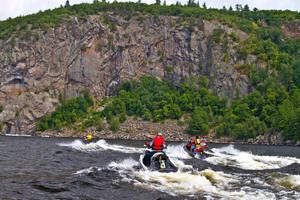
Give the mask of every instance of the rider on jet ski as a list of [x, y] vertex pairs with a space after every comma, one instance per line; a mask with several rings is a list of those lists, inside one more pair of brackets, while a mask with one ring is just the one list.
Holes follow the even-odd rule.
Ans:
[[90, 132], [88, 132], [88, 133], [84, 135], [84, 141], [87, 142], [91, 142], [93, 138], [93, 134]]
[[194, 153], [195, 152], [201, 153], [208, 149], [207, 140], [206, 142], [206, 138], [207, 137], [203, 136], [201, 138], [198, 136], [196, 136], [194, 140], [193, 137], [186, 145], [187, 150], [188, 150]]
[[151, 158], [156, 152], [163, 151], [163, 150], [165, 147], [165, 141], [163, 136], [161, 132], [159, 132], [154, 138], [152, 142], [147, 144], [147, 147], [150, 147], [152, 151], [147, 151], [145, 157], [145, 165], [150, 164], [151, 160]]

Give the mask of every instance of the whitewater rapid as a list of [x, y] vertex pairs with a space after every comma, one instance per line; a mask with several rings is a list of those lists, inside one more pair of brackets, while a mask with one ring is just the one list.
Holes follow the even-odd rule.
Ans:
[[[106, 167], [99, 168], [95, 167], [80, 170], [74, 173], [74, 175], [82, 175], [92, 173], [96, 171], [109, 170], [117, 172], [120, 178], [116, 178], [115, 182], [125, 182], [145, 189], [156, 190], [175, 196], [206, 197], [208, 199], [213, 199], [217, 198], [228, 199], [262, 200], [269, 199], [300, 199], [300, 175], [293, 175], [282, 173], [273, 173], [257, 175], [230, 173], [226, 173], [222, 171], [216, 171], [209, 168], [199, 171], [189, 164], [184, 163], [187, 159], [192, 159], [188, 153], [183, 148], [183, 144], [169, 145], [166, 151], [170, 158], [175, 164], [179, 168], [179, 172], [169, 173], [162, 173], [154, 171], [143, 170], [140, 166], [138, 159], [130, 157], [108, 163]], [[238, 150], [232, 145], [220, 148], [213, 148], [212, 156], [202, 160], [197, 160], [200, 162], [207, 162], [213, 165], [231, 166], [247, 170], [260, 170], [281, 168], [296, 163], [300, 163], [299, 159], [291, 157], [269, 156], [256, 155], [248, 152]], [[105, 140], [100, 140], [94, 143], [84, 144], [80, 140], [76, 140], [70, 143], [61, 143], [58, 145], [72, 148], [83, 152], [104, 151], [108, 150], [131, 154], [134, 153], [143, 153], [145, 149], [112, 144], [107, 143]], [[280, 192], [274, 193], [274, 188]]]
[[[235, 148], [234, 149], [234, 145], [230, 145], [220, 148], [215, 148], [211, 149], [213, 153], [210, 153], [211, 156], [205, 159], [204, 160], [212, 164], [217, 165], [236, 167], [242, 169], [251, 170], [255, 170], [276, 169], [288, 166], [294, 163], [300, 163], [300, 159], [292, 157], [269, 156], [257, 155], [250, 153], [252, 152], [241, 151]], [[80, 140], [76, 140], [70, 143], [59, 143], [58, 145], [72, 148], [81, 151], [85, 152], [102, 151], [108, 150], [131, 154], [132, 153], [143, 153], [145, 149], [141, 148], [131, 147], [107, 143], [105, 140], [100, 140], [96, 142], [87, 144], [84, 143]], [[174, 145], [170, 144], [165, 151], [169, 157], [175, 159], [179, 159], [183, 160], [192, 158], [183, 148], [183, 144]]]
[[211, 150], [215, 153], [213, 153], [213, 156], [206, 158], [205, 161], [215, 165], [219, 165], [235, 167], [243, 169], [252, 170], [276, 169], [288, 166], [294, 163], [300, 163], [300, 159], [291, 157], [269, 156], [255, 155], [250, 152], [241, 151], [233, 147], [235, 146], [231, 145], [230, 145], [225, 147], [219, 148], [214, 148]]
[[[78, 171], [75, 175], [81, 175], [94, 172], [93, 171], [109, 170], [117, 172], [121, 178], [116, 178], [115, 182], [126, 182], [145, 189], [161, 191], [173, 196], [184, 195], [182, 196], [199, 197], [205, 197], [208, 199], [222, 198], [223, 199], [229, 199], [262, 200], [285, 199], [287, 194], [295, 199], [300, 198], [300, 192], [291, 192], [290, 189], [300, 188], [300, 175], [277, 174], [277, 177], [271, 174], [267, 177], [259, 178], [246, 178], [242, 175], [234, 174], [228, 174], [210, 169], [199, 171], [192, 170], [191, 166], [183, 164], [179, 165], [179, 171], [172, 173], [162, 173], [154, 171], [142, 170], [137, 170], [139, 163], [132, 158], [129, 158], [118, 161], [112, 161], [104, 168], [90, 168]], [[264, 187], [262, 189], [248, 186], [247, 183], [256, 184]], [[276, 196], [271, 190], [275, 187], [282, 191]], [[239, 187], [242, 182], [245, 186]], [[182, 169], [184, 168], [189, 168], [189, 171]]]

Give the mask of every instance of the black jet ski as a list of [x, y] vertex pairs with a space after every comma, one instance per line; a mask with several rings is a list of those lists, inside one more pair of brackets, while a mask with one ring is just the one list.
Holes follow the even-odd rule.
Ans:
[[140, 156], [140, 162], [142, 166], [145, 170], [156, 171], [167, 173], [171, 172], [175, 172], [179, 170], [178, 169], [175, 165], [169, 158], [166, 154], [165, 152], [152, 152], [151, 150], [147, 150], [144, 154]]

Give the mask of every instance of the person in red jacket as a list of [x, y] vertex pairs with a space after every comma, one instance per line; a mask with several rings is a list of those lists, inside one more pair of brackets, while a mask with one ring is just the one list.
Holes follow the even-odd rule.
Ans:
[[154, 138], [152, 142], [151, 147], [153, 151], [163, 151], [163, 150], [165, 147], [165, 141], [163, 136], [161, 132], [159, 132]]
[[190, 140], [186, 145], [186, 147], [188, 150], [193, 152], [195, 148], [195, 141], [192, 137]]
[[160, 132], [152, 139], [154, 140], [150, 143], [152, 144], [146, 143], [147, 148], [151, 148], [151, 152], [150, 150], [148, 150], [145, 152], [144, 161], [143, 161], [146, 166], [150, 166], [151, 160], [151, 158], [156, 152], [161, 151], [165, 148], [165, 141], [163, 136], [161, 132]]

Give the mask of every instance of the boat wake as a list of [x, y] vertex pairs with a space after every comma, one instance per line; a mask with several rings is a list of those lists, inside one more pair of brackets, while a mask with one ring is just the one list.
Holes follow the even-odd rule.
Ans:
[[[145, 190], [156, 190], [174, 196], [199, 197], [205, 197], [208, 199], [222, 198], [229, 199], [251, 199], [255, 200], [282, 199], [300, 199], [300, 175], [292, 175], [278, 172], [266, 173], [246, 174], [228, 172], [216, 171], [209, 168], [199, 171], [192, 166], [185, 163], [184, 160], [192, 158], [184, 150], [182, 144], [179, 145], [169, 145], [166, 152], [178, 168], [178, 172], [162, 173], [155, 171], [150, 171], [142, 169], [139, 162], [133, 158], [129, 158], [117, 161], [112, 161], [103, 168], [97, 168], [93, 167], [81, 170], [75, 173], [77, 175], [87, 174], [101, 171], [110, 170], [119, 175], [115, 178], [114, 182], [122, 185], [122, 181]], [[212, 149], [212, 156], [205, 159], [208, 162], [215, 165], [222, 165], [238, 167], [244, 169], [250, 169], [257, 170], [279, 168], [295, 163], [299, 162], [298, 158], [271, 156], [264, 156], [254, 155], [250, 152], [246, 152], [235, 149], [233, 145], [225, 147]], [[110, 145], [103, 140], [94, 143], [102, 150], [127, 151], [126, 153], [142, 153], [144, 149], [117, 145]], [[203, 162], [201, 159], [196, 162]], [[71, 147], [75, 148], [74, 143]]]
[[300, 159], [291, 157], [269, 156], [267, 156], [255, 155], [250, 152], [241, 151], [237, 149], [235, 149], [233, 145], [231, 145], [221, 148], [213, 148], [212, 151], [214, 152], [211, 157], [206, 158], [205, 161], [206, 161], [212, 164], [219, 165], [235, 167], [247, 170], [258, 170], [273, 169], [277, 169], [288, 166], [294, 163], [300, 163]]
[[[166, 193], [173, 196], [204, 197], [208, 199], [222, 198], [229, 199], [253, 199], [257, 200], [280, 199], [284, 199], [285, 197], [294, 198], [300, 197], [300, 193], [296, 191], [292, 191], [288, 188], [281, 185], [292, 185], [294, 189], [300, 187], [299, 176], [293, 176], [281, 174], [276, 176], [268, 177], [272, 175], [266, 177], [262, 176], [253, 180], [250, 176], [250, 179], [244, 177], [244, 175], [228, 174], [208, 169], [200, 171], [193, 170], [191, 166], [182, 163], [178, 166], [180, 171], [169, 173], [162, 173], [155, 171], [150, 171], [139, 169], [139, 162], [132, 158], [128, 158], [123, 160], [110, 162], [105, 168], [98, 168], [98, 171], [105, 170], [110, 170], [118, 173], [119, 175], [114, 182], [121, 184], [125, 182], [144, 189], [147, 190], [155, 190]], [[89, 173], [96, 169], [92, 168], [86, 169], [76, 173], [77, 175], [81, 175]], [[260, 186], [258, 187], [251, 187], [248, 183], [250, 180], [253, 186]], [[278, 193], [274, 192], [274, 186], [278, 191]], [[288, 180], [288, 183], [284, 183]], [[191, 170], [186, 170], [188, 168]], [[262, 188], [262, 183], [264, 184]]]
[[124, 153], [143, 153], [144, 149], [142, 148], [129, 147], [125, 146], [112, 144], [108, 144], [105, 140], [100, 140], [96, 142], [92, 142], [88, 144], [83, 143], [81, 140], [76, 140], [70, 143], [60, 143], [58, 144], [59, 146], [70, 147], [77, 150], [81, 151], [86, 152], [103, 151], [108, 150], [116, 151]]

